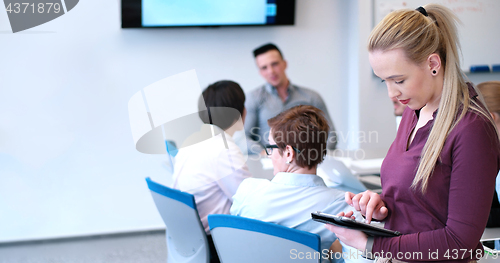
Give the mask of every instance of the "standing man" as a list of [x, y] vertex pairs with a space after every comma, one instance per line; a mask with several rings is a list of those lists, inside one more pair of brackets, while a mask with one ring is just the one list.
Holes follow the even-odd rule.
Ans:
[[394, 108], [394, 115], [396, 116], [396, 120], [397, 130], [399, 127], [399, 125], [401, 121], [403, 113], [407, 106], [407, 105], [401, 103], [397, 98], [398, 97], [392, 97], [390, 98], [393, 104]]
[[394, 114], [396, 117], [401, 116], [402, 116], [404, 111], [406, 107], [406, 105], [401, 103], [397, 98], [398, 97], [392, 97], [391, 100], [393, 103], [394, 110]]
[[285, 73], [287, 64], [277, 46], [271, 43], [269, 43], [255, 49], [253, 52], [260, 75], [266, 80], [266, 84], [250, 92], [245, 105], [247, 112], [245, 123], [245, 132], [247, 136], [248, 146], [249, 153], [265, 155], [264, 147], [268, 142], [269, 127], [266, 121], [281, 112], [298, 105], [311, 105], [316, 107], [323, 111], [331, 129], [328, 140], [328, 149], [335, 149], [337, 141], [334, 126], [327, 109], [320, 95], [315, 91], [291, 84]]

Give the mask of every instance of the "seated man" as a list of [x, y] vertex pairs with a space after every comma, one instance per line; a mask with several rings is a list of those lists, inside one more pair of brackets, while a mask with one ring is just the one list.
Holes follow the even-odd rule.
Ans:
[[393, 98], [390, 98], [393, 104], [394, 108], [394, 114], [396, 117], [397, 130], [399, 128], [399, 124], [400, 124], [403, 113], [407, 106], [406, 105], [401, 103], [396, 97], [391, 97]]
[[322, 110], [330, 128], [330, 137], [328, 141], [328, 149], [335, 149], [337, 141], [334, 127], [325, 105], [321, 97], [317, 92], [291, 84], [285, 73], [287, 67], [287, 63], [283, 58], [282, 54], [278, 48], [273, 44], [266, 44], [254, 50], [253, 52], [260, 75], [266, 80], [266, 84], [250, 92], [245, 105], [247, 110], [247, 118], [245, 124], [245, 133], [247, 136], [247, 144], [248, 152], [252, 154], [260, 154], [265, 155], [263, 148], [267, 143], [269, 128], [266, 121], [281, 112], [298, 105], [311, 105]]
[[231, 214], [273, 223], [317, 234], [321, 237], [321, 252], [330, 247], [338, 238], [325, 228], [324, 224], [311, 220], [311, 212], [320, 211], [331, 214], [352, 211], [345, 201], [345, 192], [327, 187], [322, 179], [316, 175], [317, 165], [323, 161], [326, 153], [326, 146], [329, 126], [323, 112], [315, 107], [302, 105], [291, 108], [268, 120], [271, 130], [269, 134], [269, 144], [265, 149], [273, 164], [275, 177], [271, 180], [252, 178], [243, 180], [233, 198], [233, 204], [230, 210]]
[[[477, 87], [483, 95], [486, 105], [496, 125], [497, 129], [500, 139], [500, 81], [486, 81], [488, 82], [483, 82], [477, 85]], [[496, 191], [495, 191], [490, 212], [489, 219], [488, 217], [487, 227], [500, 227], [500, 172], [496, 179]], [[500, 240], [495, 240], [495, 249], [500, 250]]]

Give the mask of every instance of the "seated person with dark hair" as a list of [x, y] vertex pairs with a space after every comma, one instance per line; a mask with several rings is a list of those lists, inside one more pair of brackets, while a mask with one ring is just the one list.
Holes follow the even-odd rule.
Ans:
[[[230, 214], [273, 223], [317, 234], [321, 237], [321, 250], [330, 249], [337, 237], [326, 229], [323, 224], [311, 220], [311, 212], [320, 211], [331, 214], [336, 214], [352, 210], [345, 201], [345, 192], [327, 187], [322, 178], [316, 175], [317, 167], [323, 160], [325, 156], [329, 124], [322, 111], [312, 106], [296, 106], [281, 113], [267, 121], [270, 127], [269, 142], [265, 149], [273, 164], [275, 177], [271, 180], [252, 178], [244, 180], [233, 197], [233, 203]], [[340, 252], [341, 248], [336, 251], [332, 246], [332, 252]]]
[[245, 94], [237, 83], [230, 81], [219, 81], [207, 87], [203, 92], [199, 102], [199, 115], [204, 124], [200, 132], [191, 136], [195, 138], [195, 143], [181, 148], [175, 157], [175, 161], [173, 177], [173, 187], [180, 190], [194, 195], [199, 215], [208, 237], [212, 258], [217, 257], [210, 234], [207, 219], [208, 214], [228, 214], [232, 203], [232, 198], [241, 182], [250, 176], [245, 159], [239, 147], [234, 143], [232, 136], [235, 131], [243, 129], [243, 122], [245, 118]]
[[287, 65], [281, 52], [276, 45], [269, 43], [255, 49], [253, 52], [258, 70], [261, 76], [266, 80], [266, 84], [250, 92], [247, 101], [245, 105], [248, 112], [247, 119], [245, 123], [245, 133], [247, 137], [247, 147], [249, 153], [266, 155], [262, 147], [267, 144], [269, 129], [267, 120], [275, 116], [283, 111], [299, 105], [311, 105], [321, 110], [329, 125], [329, 130], [328, 149], [335, 149], [337, 140], [333, 123], [329, 115], [325, 104], [320, 95], [316, 91], [291, 84], [285, 72]]
[[[500, 130], [500, 81], [489, 81], [478, 84], [477, 87], [483, 95], [486, 105], [496, 125], [498, 133]], [[492, 205], [487, 223], [487, 227], [500, 227], [500, 172], [496, 179], [496, 190], [494, 194]], [[495, 249], [500, 250], [500, 242], [498, 239], [495, 243]]]

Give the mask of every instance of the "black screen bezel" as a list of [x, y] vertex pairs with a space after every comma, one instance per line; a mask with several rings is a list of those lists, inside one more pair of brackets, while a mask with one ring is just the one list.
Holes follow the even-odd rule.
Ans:
[[223, 27], [246, 26], [268, 26], [291, 25], [295, 25], [295, 0], [275, 0], [277, 6], [279, 10], [275, 19], [275, 23], [271, 24], [245, 24], [223, 25], [199, 25], [177, 26], [142, 26], [142, 0], [121, 0], [121, 22], [122, 28], [178, 28], [201, 27]]

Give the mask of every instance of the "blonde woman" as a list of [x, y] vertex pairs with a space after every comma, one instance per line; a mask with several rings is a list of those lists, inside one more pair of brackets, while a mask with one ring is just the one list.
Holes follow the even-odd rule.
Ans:
[[346, 193], [346, 202], [366, 216], [366, 220], [384, 220], [386, 228], [399, 231], [403, 234], [397, 237], [367, 237], [363, 232], [330, 226], [326, 226], [343, 242], [365, 252], [367, 256], [381, 256], [380, 262], [392, 261], [417, 262], [474, 262], [483, 255], [483, 247], [479, 241], [485, 227], [493, 197], [496, 176], [500, 167], [499, 141], [491, 116], [478, 98], [475, 89], [469, 84], [460, 69], [456, 17], [448, 8], [432, 4], [413, 10], [400, 10], [390, 13], [375, 27], [370, 36], [368, 46], [370, 63], [375, 74], [386, 83], [390, 98], [395, 97], [402, 103], [407, 105], [395, 140], [389, 150], [381, 169], [381, 175], [383, 194], [379, 195], [369, 191], [358, 194]]

